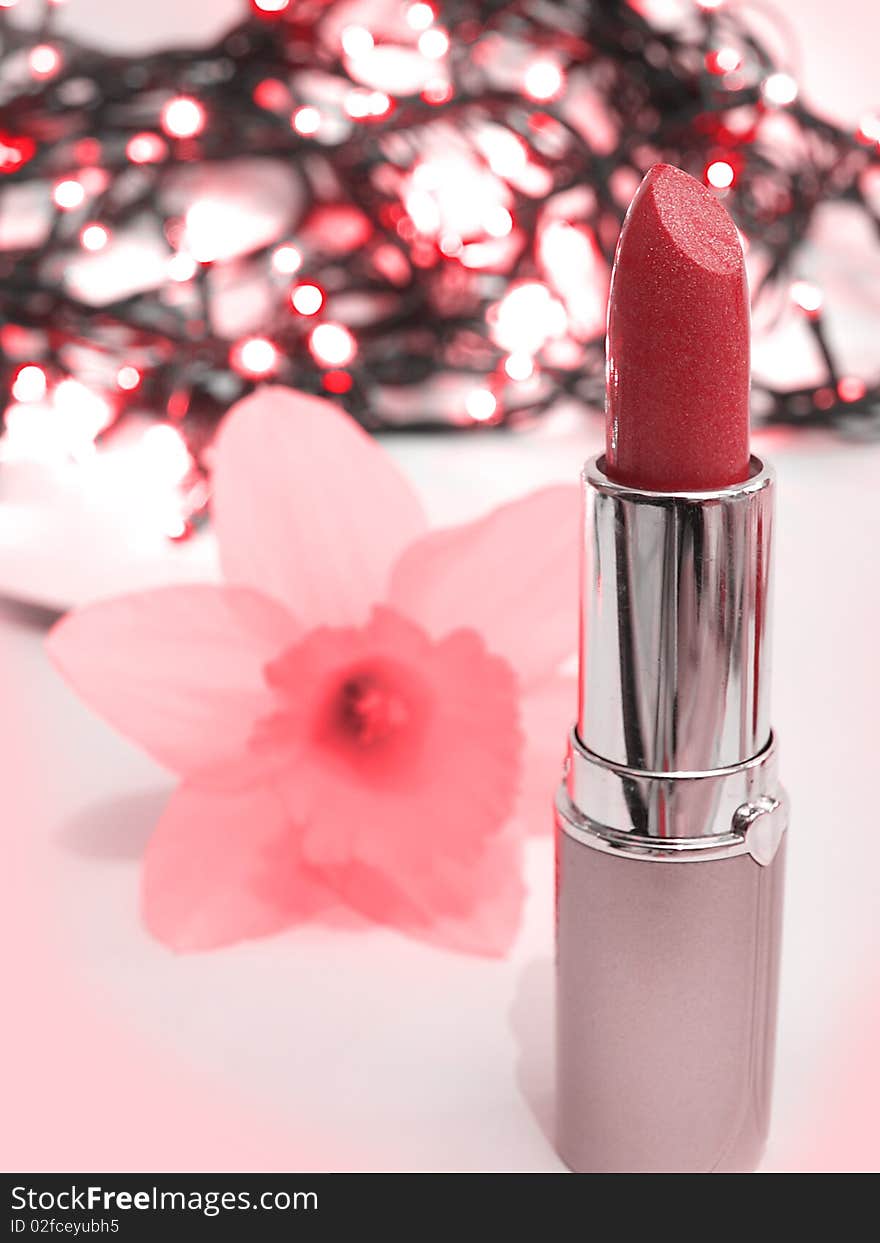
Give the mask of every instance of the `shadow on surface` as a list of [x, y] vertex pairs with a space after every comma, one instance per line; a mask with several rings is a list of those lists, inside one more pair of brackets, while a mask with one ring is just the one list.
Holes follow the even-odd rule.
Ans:
[[0, 621], [18, 627], [28, 629], [47, 630], [63, 616], [63, 610], [5, 595], [0, 594]]
[[84, 858], [123, 862], [140, 859], [171, 793], [168, 789], [141, 791], [88, 806], [63, 825], [55, 838], [63, 848]]
[[555, 997], [553, 963], [550, 958], [540, 958], [526, 965], [518, 976], [516, 994], [510, 1010], [510, 1023], [517, 1050], [516, 1078], [518, 1087], [547, 1142], [554, 1148], [554, 1069], [555, 1065], [554, 1034]]

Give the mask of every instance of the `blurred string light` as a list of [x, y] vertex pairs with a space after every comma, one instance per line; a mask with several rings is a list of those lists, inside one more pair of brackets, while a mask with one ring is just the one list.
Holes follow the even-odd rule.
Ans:
[[110, 236], [106, 227], [99, 223], [90, 223], [83, 227], [80, 234], [80, 242], [84, 249], [94, 252], [101, 250], [107, 245]]
[[54, 46], [47, 44], [36, 44], [29, 53], [29, 67], [32, 74], [35, 78], [44, 79], [54, 76], [61, 67], [62, 59], [58, 51]]
[[206, 114], [204, 106], [196, 99], [185, 96], [171, 98], [163, 107], [160, 116], [160, 124], [165, 133], [171, 137], [180, 139], [196, 137], [204, 130], [206, 122]]
[[732, 165], [726, 160], [715, 160], [709, 164], [705, 171], [705, 179], [708, 185], [719, 190], [727, 189], [732, 186], [735, 180], [735, 171]]
[[324, 302], [324, 295], [318, 286], [308, 283], [303, 283], [294, 286], [291, 291], [290, 298], [292, 308], [300, 315], [307, 317], [317, 314], [321, 309]]
[[11, 397], [18, 402], [25, 403], [42, 401], [47, 391], [47, 380], [45, 372], [42, 367], [32, 364], [27, 364], [18, 368], [13, 376], [11, 388]]
[[235, 370], [248, 379], [259, 380], [269, 378], [276, 373], [280, 360], [278, 349], [273, 342], [264, 337], [253, 336], [236, 343], [230, 352], [230, 360]]
[[[622, 216], [643, 171], [658, 159], [678, 163], [723, 196], [757, 271], [756, 296], [778, 306], [777, 292], [816, 337], [828, 374], [819, 384], [789, 391], [756, 383], [756, 413], [765, 423], [880, 427], [878, 380], [845, 374], [827, 343], [822, 291], [800, 278], [798, 255], [817, 207], [834, 199], [856, 205], [879, 231], [880, 115], [867, 113], [852, 132], [824, 121], [802, 102], [797, 81], [750, 26], [747, 8], [712, 0], [676, 0], [661, 13], [649, 0], [445, 4], [243, 0], [240, 22], [208, 48], [105, 57], [61, 33], [51, 3], [31, 31], [9, 18], [16, 0], [0, 0], [0, 75], [24, 63], [30, 70], [0, 116], [0, 208], [5, 222], [34, 214], [40, 196], [50, 219], [45, 233], [5, 231], [0, 251], [0, 382], [18, 422], [47, 404], [78, 428], [74, 441], [105, 437], [129, 410], [160, 418], [160, 443], [198, 469], [216, 423], [234, 399], [267, 378], [336, 397], [370, 429], [508, 424], [538, 415], [563, 398], [599, 405], [603, 387], [603, 317], [610, 263]], [[275, 160], [300, 186], [275, 237], [258, 239], [244, 254], [236, 242], [235, 205], [198, 196], [199, 178], [237, 158]], [[65, 277], [73, 261], [127, 264], [145, 219], [167, 249], [154, 282], [95, 303]], [[235, 290], [235, 282], [262, 290], [260, 321], [237, 335], [214, 314], [218, 288]]]

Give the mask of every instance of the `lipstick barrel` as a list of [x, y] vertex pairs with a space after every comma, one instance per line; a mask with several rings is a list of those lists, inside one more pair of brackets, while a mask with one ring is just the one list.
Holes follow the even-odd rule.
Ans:
[[558, 1129], [560, 1153], [574, 1170], [597, 1172], [699, 1172], [754, 1169], [766, 1136], [772, 1073], [787, 805], [777, 775], [768, 704], [773, 480], [770, 470], [753, 457], [747, 481], [709, 492], [651, 493], [608, 480], [600, 458], [586, 467], [580, 712], [557, 802]]
[[769, 642], [774, 478], [770, 469], [752, 457], [749, 479], [725, 488], [698, 492], [654, 492], [632, 488], [607, 478], [600, 458], [589, 463], [584, 472], [585, 541], [589, 548], [582, 575], [579, 736], [587, 748], [607, 761], [646, 771], [706, 771], [751, 759], [769, 742]]

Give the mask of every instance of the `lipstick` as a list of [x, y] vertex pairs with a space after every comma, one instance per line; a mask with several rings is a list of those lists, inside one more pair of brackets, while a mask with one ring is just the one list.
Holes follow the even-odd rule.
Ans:
[[645, 176], [626, 217], [615, 259], [609, 307], [606, 453], [585, 465], [579, 710], [557, 799], [557, 1123], [559, 1152], [573, 1170], [587, 1172], [746, 1172], [756, 1168], [768, 1129], [775, 1031], [787, 810], [769, 718], [769, 647], [774, 483], [771, 468], [748, 452], [749, 319], [745, 270], [736, 230], [720, 201], [680, 170], [658, 164]]
[[646, 175], [633, 200], [623, 226], [614, 265], [608, 315], [606, 461], [609, 473], [619, 482], [650, 490], [697, 490], [722, 487], [749, 477], [750, 330], [748, 288], [740, 240], [727, 211], [709, 190], [676, 168], [658, 164]]

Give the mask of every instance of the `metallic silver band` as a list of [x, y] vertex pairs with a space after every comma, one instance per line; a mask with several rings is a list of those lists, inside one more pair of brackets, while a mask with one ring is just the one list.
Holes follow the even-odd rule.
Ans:
[[769, 644], [772, 550], [773, 474], [754, 456], [747, 481], [714, 491], [663, 493], [630, 488], [607, 478], [601, 456], [584, 469], [585, 523], [579, 719], [571, 738], [564, 782], [556, 802], [562, 830], [596, 849], [665, 861], [688, 861], [751, 853], [758, 862], [770, 863], [787, 824], [787, 803], [777, 778], [775, 748], [769, 724]]
[[606, 852], [666, 862], [691, 862], [750, 853], [762, 866], [771, 863], [788, 822], [788, 801], [778, 780], [775, 745], [773, 738], [759, 755], [740, 764], [705, 772], [647, 772], [609, 763], [589, 751], [572, 730], [564, 780], [557, 797], [557, 812], [561, 829], [586, 845]]
[[587, 463], [584, 473], [586, 553], [582, 586], [581, 699], [577, 732], [590, 752], [612, 763], [648, 772], [708, 771], [741, 763], [762, 751], [769, 739], [769, 646], [773, 487], [772, 470], [753, 457], [748, 481], [721, 490], [686, 493], [657, 493], [626, 487], [606, 477], [601, 456]]

